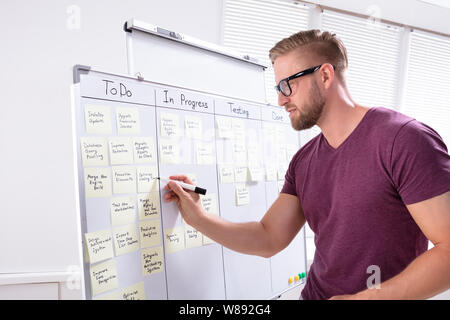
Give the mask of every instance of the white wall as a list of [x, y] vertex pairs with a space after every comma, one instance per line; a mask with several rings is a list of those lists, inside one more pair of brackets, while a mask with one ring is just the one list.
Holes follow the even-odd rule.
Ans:
[[[75, 194], [70, 107], [70, 89], [73, 65], [82, 64], [117, 73], [126, 73], [126, 61], [125, 38], [122, 28], [124, 22], [132, 17], [210, 42], [219, 43], [221, 38], [222, 0], [133, 0], [128, 1], [110, 0], [43, 0], [39, 1], [1, 0], [0, 5], [0, 28], [2, 32], [0, 57], [0, 284], [12, 284], [11, 274], [34, 272], [34, 279], [40, 279], [36, 274], [54, 273], [51, 281], [61, 281], [58, 274], [66, 272], [69, 266], [79, 264], [79, 248]], [[425, 5], [415, 0], [409, 0], [407, 9], [404, 1], [379, 0], [375, 1], [325, 1], [315, 2], [367, 14], [367, 8], [374, 3], [381, 7], [381, 18], [432, 29], [450, 34], [450, 15], [448, 11]], [[77, 21], [67, 10], [74, 4], [80, 9], [80, 29], [71, 29]]]

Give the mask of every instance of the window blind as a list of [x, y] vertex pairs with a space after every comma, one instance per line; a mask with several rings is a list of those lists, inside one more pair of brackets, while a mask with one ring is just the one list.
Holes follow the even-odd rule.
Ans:
[[419, 31], [413, 31], [410, 36], [409, 53], [407, 64], [407, 68], [405, 90], [401, 111], [406, 114], [430, 126], [440, 134], [446, 144], [448, 149], [450, 148], [450, 45], [450, 38], [431, 34]]
[[266, 98], [269, 103], [277, 105], [277, 95], [274, 89], [275, 82], [273, 69], [268, 55], [271, 48], [280, 40], [296, 32], [308, 29], [308, 22], [309, 8], [303, 4], [288, 1], [270, 0], [224, 0], [223, 45], [232, 48], [257, 59], [269, 66], [265, 73], [265, 78]]
[[347, 74], [347, 84], [351, 95], [356, 102], [366, 106], [381, 106], [396, 109], [401, 108], [398, 104], [400, 61], [401, 35], [402, 28], [371, 20], [326, 10], [323, 11], [321, 30], [333, 32], [343, 41], [347, 51], [349, 63]]

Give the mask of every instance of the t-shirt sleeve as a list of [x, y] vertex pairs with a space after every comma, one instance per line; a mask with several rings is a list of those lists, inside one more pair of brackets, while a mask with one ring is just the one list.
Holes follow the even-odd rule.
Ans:
[[281, 193], [291, 194], [292, 195], [297, 196], [296, 186], [295, 181], [296, 181], [295, 176], [295, 167], [296, 167], [295, 163], [296, 163], [298, 159], [298, 155], [294, 156], [289, 165], [285, 175], [285, 180]]
[[403, 202], [407, 205], [425, 200], [442, 194], [450, 190], [450, 157], [446, 146], [439, 134], [428, 126], [416, 120], [412, 120], [403, 126], [398, 132], [393, 144], [391, 158], [392, 179]]

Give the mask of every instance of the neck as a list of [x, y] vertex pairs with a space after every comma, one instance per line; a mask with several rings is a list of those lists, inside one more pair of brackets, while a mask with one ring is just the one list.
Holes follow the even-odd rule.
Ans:
[[317, 124], [320, 128], [329, 145], [334, 148], [338, 148], [340, 144], [342, 144], [358, 125], [369, 108], [356, 104], [351, 98], [346, 88], [340, 86], [326, 101], [322, 114]]

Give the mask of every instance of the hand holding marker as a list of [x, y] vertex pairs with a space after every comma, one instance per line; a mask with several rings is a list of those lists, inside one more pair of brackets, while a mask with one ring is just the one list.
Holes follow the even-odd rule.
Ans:
[[194, 185], [189, 184], [176, 180], [172, 180], [165, 178], [159, 177], [155, 179], [157, 179], [163, 182], [167, 183], [171, 181], [176, 183], [182, 187], [184, 189], [192, 191], [199, 194], [205, 195], [207, 190], [203, 188], [198, 187]]

